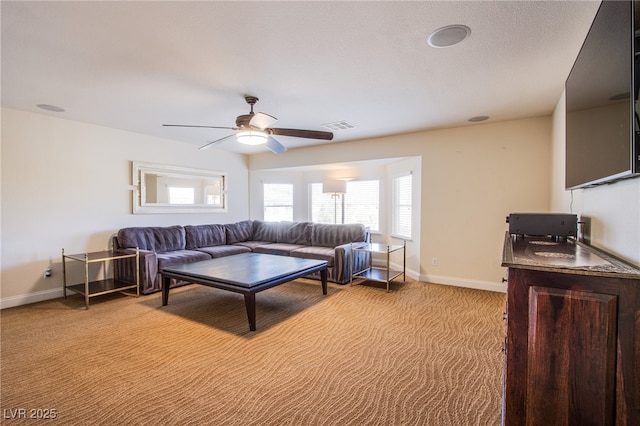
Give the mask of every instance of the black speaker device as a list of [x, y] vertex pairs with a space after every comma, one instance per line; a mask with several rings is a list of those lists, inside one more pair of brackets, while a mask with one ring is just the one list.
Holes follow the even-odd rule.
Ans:
[[509, 225], [509, 233], [513, 235], [526, 236], [532, 236], [573, 237], [577, 237], [577, 224], [578, 222], [577, 215], [572, 214], [550, 213], [513, 213], [508, 216], [506, 220]]

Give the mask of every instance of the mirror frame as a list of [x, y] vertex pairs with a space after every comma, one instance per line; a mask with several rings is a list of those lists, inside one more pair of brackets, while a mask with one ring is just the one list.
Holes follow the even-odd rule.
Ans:
[[[131, 166], [132, 204], [133, 214], [189, 213], [223, 213], [228, 211], [227, 200], [227, 174], [223, 172], [185, 167], [142, 162], [132, 161]], [[185, 179], [186, 178], [219, 180], [222, 186], [220, 203], [214, 205], [210, 204], [175, 204], [147, 202], [145, 197], [146, 193], [145, 175], [159, 175]]]

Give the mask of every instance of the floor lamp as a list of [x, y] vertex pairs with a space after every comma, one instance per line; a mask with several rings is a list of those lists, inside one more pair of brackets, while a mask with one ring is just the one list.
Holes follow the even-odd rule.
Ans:
[[[346, 180], [331, 179], [323, 180], [323, 193], [331, 193], [334, 200], [334, 223], [337, 223], [337, 202], [339, 195], [346, 194]], [[342, 217], [342, 222], [344, 222], [344, 211]]]

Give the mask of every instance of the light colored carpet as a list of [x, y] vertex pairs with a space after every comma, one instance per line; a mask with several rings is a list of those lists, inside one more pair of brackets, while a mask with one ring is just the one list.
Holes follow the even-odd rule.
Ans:
[[393, 283], [389, 294], [377, 283], [352, 286], [329, 285], [329, 294], [323, 297], [318, 281], [300, 279], [257, 294], [257, 332], [249, 332], [243, 296], [194, 284], [171, 291], [169, 306], [161, 307], [160, 293], [135, 298], [117, 294], [94, 298], [87, 312], [79, 295], [1, 311], [1, 392], [2, 424], [34, 424], [33, 420], [11, 419], [9, 409], [55, 409], [57, 419], [46, 424], [83, 425], [147, 424], [204, 425], [494, 425], [500, 424], [504, 294], [411, 281]]

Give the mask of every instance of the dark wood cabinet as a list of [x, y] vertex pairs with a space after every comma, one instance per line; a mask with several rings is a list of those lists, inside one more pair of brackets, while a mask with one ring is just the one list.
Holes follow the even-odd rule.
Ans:
[[525, 238], [506, 235], [502, 266], [508, 267], [504, 391], [503, 402], [503, 425], [518, 425], [640, 425], [640, 271], [602, 252], [571, 240], [559, 241]]

